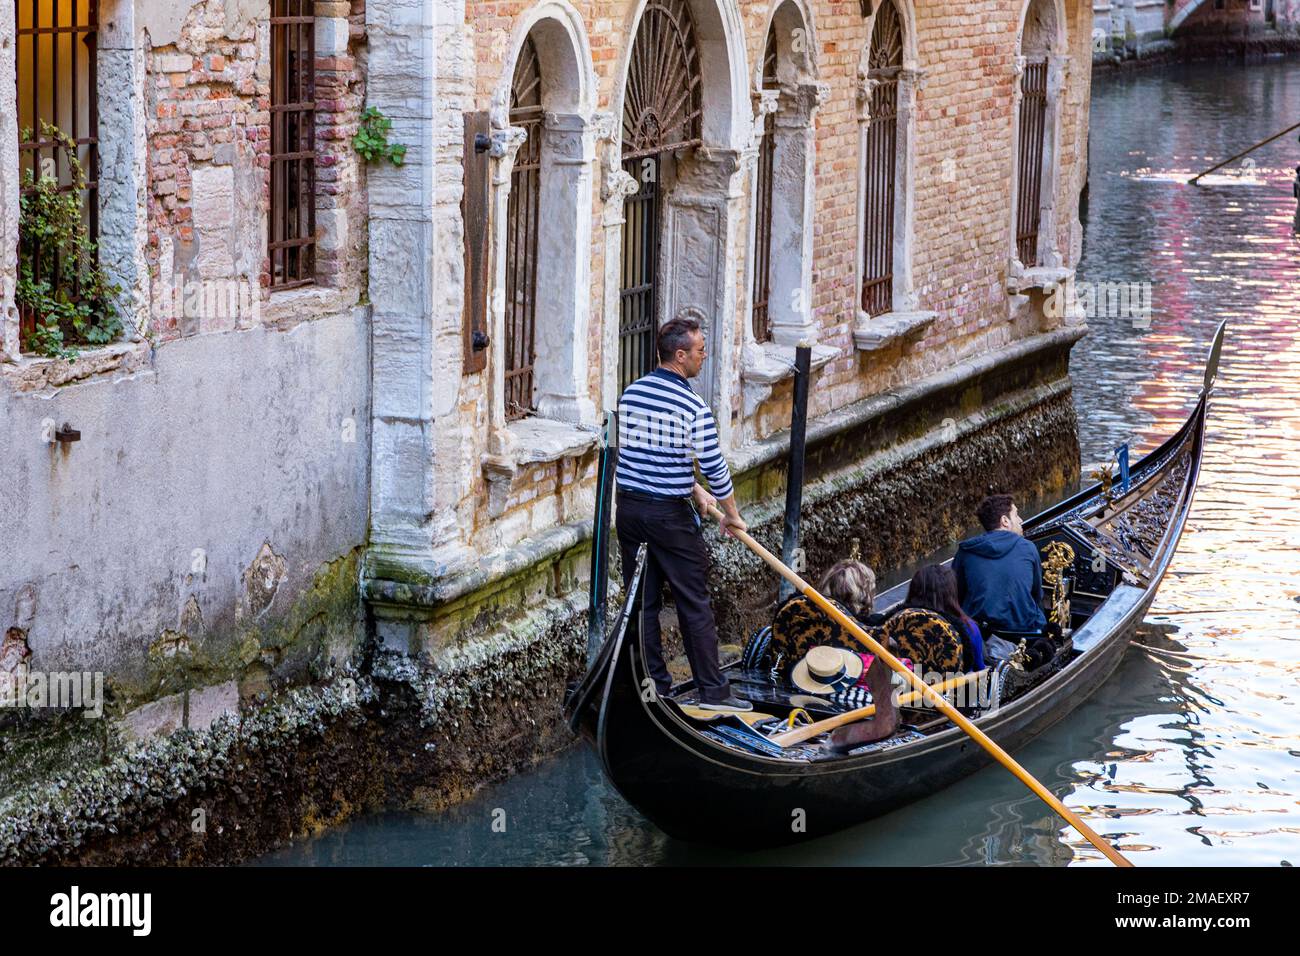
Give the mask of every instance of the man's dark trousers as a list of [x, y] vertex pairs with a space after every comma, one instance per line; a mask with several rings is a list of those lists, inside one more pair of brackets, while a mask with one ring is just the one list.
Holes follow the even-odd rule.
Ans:
[[629, 585], [640, 543], [648, 544], [643, 586], [644, 608], [639, 597], [630, 622], [642, 633], [646, 664], [660, 694], [667, 694], [673, 684], [663, 658], [659, 618], [665, 580], [671, 588], [686, 651], [701, 701], [715, 703], [730, 697], [730, 687], [719, 666], [717, 633], [707, 585], [709, 574], [708, 553], [689, 498], [655, 500], [621, 491], [617, 497], [616, 523], [625, 588]]

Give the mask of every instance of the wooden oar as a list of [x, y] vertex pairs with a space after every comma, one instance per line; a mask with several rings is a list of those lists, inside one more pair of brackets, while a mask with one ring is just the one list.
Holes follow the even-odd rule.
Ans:
[[1199, 179], [1240, 158], [1260, 147], [1277, 139], [1291, 131], [1300, 128], [1300, 123], [1296, 123], [1238, 153], [1198, 174], [1189, 180], [1187, 184], [1197, 184]]
[[[729, 533], [739, 539], [795, 588], [856, 637], [913, 687], [921, 697], [959, 727], [1001, 764], [1016, 776], [1033, 792], [1117, 866], [1133, 866], [1126, 858], [1112, 847], [992, 740], [933, 689], [909, 670], [859, 625], [847, 616], [744, 531], [728, 529]], [[722, 521], [725, 515], [714, 506], [710, 506], [707, 511], [715, 520]]]
[[[873, 716], [876, 710], [875, 703], [806, 725], [769, 738], [772, 742], [784, 747], [791, 746], [842, 726]], [[957, 676], [933, 686], [933, 690], [938, 693], [945, 693], [976, 680], [989, 673], [988, 669]], [[916, 690], [899, 696], [898, 706], [909, 706], [916, 703], [922, 699], [922, 694]]]

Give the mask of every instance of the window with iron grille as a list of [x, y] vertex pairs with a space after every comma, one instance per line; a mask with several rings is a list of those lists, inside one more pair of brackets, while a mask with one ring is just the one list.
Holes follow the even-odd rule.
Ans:
[[506, 236], [505, 372], [505, 412], [507, 421], [523, 418], [535, 411], [535, 388], [538, 248], [543, 115], [540, 65], [532, 36], [524, 42], [515, 71], [512, 88], [510, 124], [525, 130], [527, 135], [517, 154], [511, 175], [511, 188], [508, 201]]
[[1027, 61], [1021, 77], [1021, 90], [1017, 176], [1016, 236], [1017, 256], [1024, 267], [1038, 266], [1038, 250], [1041, 213], [1042, 175], [1047, 108], [1047, 78], [1048, 64], [1045, 58]]
[[[83, 217], [90, 240], [99, 238], [98, 181], [97, 46], [98, 0], [15, 0], [15, 22], [19, 168], [20, 183], [50, 175], [59, 179], [61, 192], [74, 190], [66, 149], [44, 132], [43, 124], [52, 125], [72, 140], [86, 179], [83, 195]], [[32, 280], [39, 281], [59, 276], [59, 264], [36, 250], [31, 250]], [[29, 309], [20, 310], [20, 335], [25, 337], [36, 326], [37, 316]], [[20, 260], [27, 258], [20, 249]]]
[[622, 262], [619, 381], [621, 389], [656, 367], [657, 295], [661, 217], [660, 181], [666, 153], [701, 145], [702, 79], [694, 23], [686, 0], [648, 0], [633, 45], [624, 94], [622, 150], [623, 168], [638, 182], [639, 190], [625, 200], [622, 239]]
[[[767, 342], [771, 336], [769, 321], [769, 302], [771, 294], [771, 261], [774, 163], [776, 144], [776, 129], [775, 114], [768, 112], [764, 118], [764, 132], [759, 151], [756, 175], [756, 218], [754, 232], [754, 257], [752, 325], [755, 342]], [[769, 90], [778, 86], [776, 33], [774, 25], [769, 31], [763, 66], [763, 87]]]
[[272, 0], [271, 32], [270, 175], [270, 211], [268, 225], [268, 252], [271, 287], [284, 289], [313, 283], [315, 271], [315, 35], [314, 0]]
[[903, 43], [902, 22], [892, 0], [885, 0], [876, 15], [870, 43], [868, 77], [872, 82], [863, 158], [863, 246], [861, 308], [869, 316], [889, 312], [893, 308], [894, 258], [895, 184], [897, 158], [899, 77], [903, 61]]

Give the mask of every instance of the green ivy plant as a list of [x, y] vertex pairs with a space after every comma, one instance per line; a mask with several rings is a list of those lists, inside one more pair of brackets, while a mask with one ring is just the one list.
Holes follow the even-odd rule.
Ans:
[[364, 109], [360, 116], [360, 124], [357, 132], [352, 139], [353, 148], [368, 162], [386, 159], [396, 166], [402, 166], [407, 146], [400, 144], [391, 144], [388, 140], [388, 134], [392, 126], [392, 120], [384, 115], [378, 108], [372, 106]]
[[[120, 313], [114, 300], [121, 291], [98, 267], [96, 244], [88, 235], [81, 215], [86, 178], [72, 139], [58, 128], [42, 121], [42, 138], [56, 143], [67, 163], [71, 182], [61, 190], [58, 176], [45, 170], [24, 170], [20, 203], [18, 280], [16, 286], [16, 303], [36, 316], [35, 328], [27, 333], [22, 344], [25, 351], [49, 357], [72, 358], [76, 353], [76, 345], [101, 345], [114, 341], [122, 332]], [[23, 140], [31, 139], [30, 128], [22, 130]]]

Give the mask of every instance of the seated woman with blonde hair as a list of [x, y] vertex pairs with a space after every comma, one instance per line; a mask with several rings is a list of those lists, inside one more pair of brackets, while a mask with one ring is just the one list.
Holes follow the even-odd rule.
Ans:
[[[799, 661], [814, 647], [825, 646], [866, 653], [867, 649], [856, 638], [809, 599], [796, 593], [780, 605], [776, 612], [771, 629], [770, 654], [780, 668], [786, 670]], [[876, 588], [875, 575], [867, 565], [854, 559], [846, 559], [838, 562], [826, 571], [818, 583], [817, 590], [852, 618], [870, 629], [875, 625], [873, 610]]]

